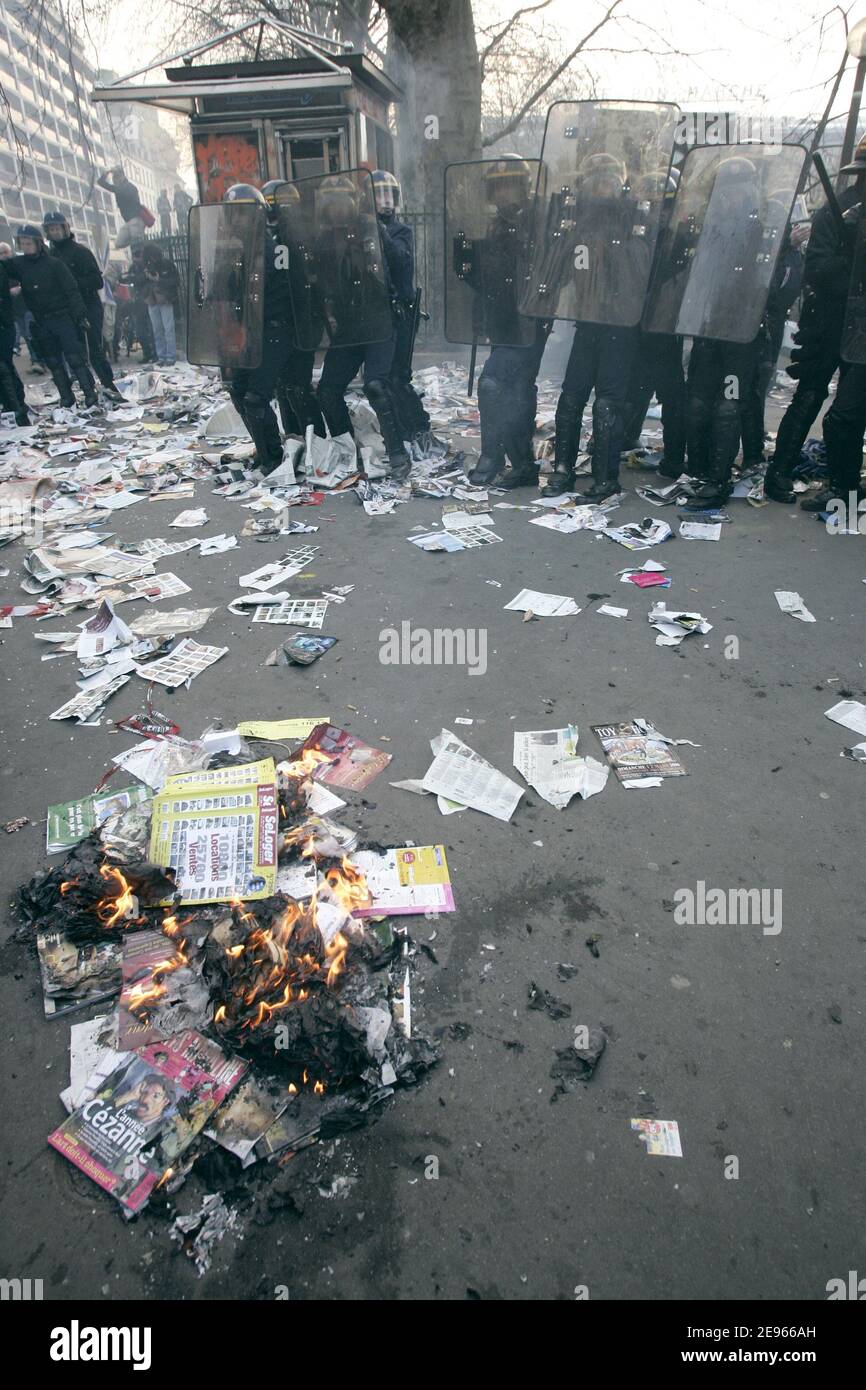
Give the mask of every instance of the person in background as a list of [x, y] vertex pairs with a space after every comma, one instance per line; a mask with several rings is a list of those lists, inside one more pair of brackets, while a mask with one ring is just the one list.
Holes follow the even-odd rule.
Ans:
[[173, 366], [176, 360], [175, 304], [178, 296], [178, 271], [155, 244], [151, 243], [144, 247], [142, 258], [147, 289], [147, 305], [155, 342], [157, 366]]
[[162, 237], [171, 235], [171, 221], [172, 205], [168, 197], [167, 190], [164, 188], [160, 190], [156, 208], [160, 221], [160, 229]]
[[[142, 364], [152, 364], [156, 359], [156, 355], [153, 331], [150, 317], [148, 296], [149, 288], [143, 261], [143, 245], [133, 248], [131, 264], [123, 277], [124, 282], [132, 287], [132, 297], [128, 316], [132, 323], [134, 332], [142, 351]], [[127, 352], [132, 344], [130, 338], [127, 334]]]
[[[13, 293], [12, 301], [15, 335], [14, 353], [19, 355], [21, 342], [26, 343], [31, 361], [31, 371], [39, 375], [45, 374], [46, 368], [32, 334], [33, 316], [27, 308], [19, 290]], [[0, 245], [0, 263], [9, 259], [14, 255], [13, 249], [9, 243], [3, 241]]]
[[8, 260], [5, 267], [13, 286], [17, 284], [28, 308], [34, 316], [39, 343], [64, 407], [71, 408], [76, 404], [66, 363], [82, 389], [86, 408], [98, 405], [95, 384], [87, 362], [83, 336], [89, 327], [85, 306], [74, 277], [60, 259], [49, 256], [40, 226], [25, 223], [17, 231], [16, 238], [19, 254]]
[[186, 234], [189, 209], [193, 204], [193, 200], [181, 185], [176, 185], [173, 197], [173, 203], [177, 226], [177, 230], [180, 235]]
[[25, 400], [24, 388], [15, 368], [13, 357], [16, 333], [14, 309], [9, 279], [4, 268], [0, 266], [0, 402], [3, 410], [14, 412], [16, 424], [24, 426], [31, 424]]
[[126, 176], [121, 166], [115, 168], [100, 175], [97, 179], [98, 185], [113, 194], [119, 212], [124, 224], [117, 236], [115, 245], [119, 248], [130, 247], [144, 239], [145, 226], [141, 216], [141, 202], [138, 190]]
[[99, 295], [105, 281], [92, 251], [77, 242], [63, 214], [59, 212], [48, 212], [43, 219], [43, 228], [50, 247], [50, 254], [62, 262], [73, 275], [84, 303], [88, 322], [87, 343], [91, 367], [108, 395], [116, 402], [123, 402], [123, 397], [116, 389], [112, 370], [103, 346], [103, 306]]

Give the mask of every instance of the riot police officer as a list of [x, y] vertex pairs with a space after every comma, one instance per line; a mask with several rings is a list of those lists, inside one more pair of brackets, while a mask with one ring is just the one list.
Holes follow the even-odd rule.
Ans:
[[537, 404], [536, 380], [550, 327], [548, 321], [523, 319], [517, 309], [528, 245], [532, 174], [526, 162], [515, 154], [490, 163], [484, 175], [486, 201], [495, 211], [484, 238], [469, 245], [458, 238], [453, 250], [456, 275], [477, 292], [476, 315], [492, 345], [478, 383], [481, 442], [481, 455], [470, 475], [470, 482], [481, 486], [494, 482], [505, 488], [537, 485], [539, 472], [533, 445]]
[[[778, 428], [774, 454], [765, 477], [765, 495], [775, 501], [788, 504], [795, 500], [792, 476], [809, 432], [829, 391], [829, 384], [841, 364], [840, 347], [852, 264], [857, 211], [866, 189], [866, 137], [859, 143], [852, 162], [838, 172], [854, 176], [854, 181], [836, 199], [846, 225], [840, 228], [835, 212], [827, 203], [815, 212], [807, 249], [803, 277], [805, 289], [795, 348], [787, 374], [797, 381], [795, 393]], [[806, 510], [823, 510], [828, 498], [823, 493], [809, 496], [800, 505]], [[832, 441], [834, 422], [830, 420], [830, 437]]]
[[[315, 358], [315, 352], [292, 346], [276, 384], [276, 396], [284, 435], [304, 435], [308, 425], [312, 424], [317, 435], [323, 438], [326, 433], [322, 414], [312, 387], [312, 380]], [[279, 193], [279, 207], [287, 209], [288, 216], [301, 200], [296, 189], [288, 180], [272, 179], [262, 185], [261, 191], [267, 205], [269, 226], [275, 246], [280, 244], [277, 194]], [[292, 276], [298, 269], [289, 258], [288, 275]]]
[[88, 325], [85, 305], [73, 276], [63, 263], [48, 254], [41, 227], [26, 223], [17, 229], [16, 240], [19, 254], [7, 261], [5, 267], [11, 281], [20, 285], [23, 299], [33, 316], [40, 349], [59, 392], [61, 406], [74, 408], [75, 400], [64, 359], [82, 389], [85, 407], [97, 406], [95, 383], [87, 363], [83, 337]]
[[[261, 361], [258, 367], [233, 369], [229, 389], [229, 394], [255, 445], [257, 465], [264, 474], [272, 472], [282, 462], [282, 446], [278, 424], [271, 403], [279, 376], [285, 369], [293, 349], [291, 297], [287, 270], [279, 265], [276, 253], [277, 242], [270, 230], [266, 236], [263, 296], [263, 329]], [[256, 204], [266, 212], [267, 205], [261, 192], [251, 184], [235, 184], [227, 190], [224, 202], [231, 204]]]
[[627, 397], [639, 340], [638, 327], [617, 323], [619, 302], [628, 303], [645, 281], [647, 250], [635, 197], [628, 194], [625, 167], [618, 158], [604, 151], [589, 155], [578, 170], [573, 217], [573, 242], [566, 249], [584, 249], [585, 257], [575, 260], [574, 294], [586, 317], [578, 320], [556, 412], [554, 470], [546, 488], [556, 496], [572, 488], [584, 408], [594, 390], [592, 482], [583, 495], [592, 501], [600, 501], [619, 492], [619, 466]]
[[115, 386], [113, 372], [107, 357], [103, 340], [103, 306], [99, 295], [104, 283], [103, 275], [92, 252], [77, 242], [64, 215], [58, 211], [44, 214], [43, 229], [50, 245], [50, 254], [60, 260], [73, 275], [84, 303], [88, 325], [86, 337], [91, 367], [108, 395], [114, 401], [124, 403], [124, 398]]
[[[314, 274], [329, 285], [327, 324], [329, 342], [318, 388], [318, 400], [331, 434], [353, 433], [344, 392], [362, 366], [365, 394], [379, 421], [391, 478], [400, 483], [408, 478], [410, 467], [389, 381], [395, 349], [395, 337], [388, 303], [393, 295], [393, 272], [405, 258], [405, 246], [383, 238], [377, 221], [369, 218], [362, 209], [358, 186], [348, 174], [325, 177], [319, 190], [317, 216], [319, 234]], [[387, 312], [391, 335], [374, 342], [355, 342], [357, 326], [367, 318], [371, 305]]]
[[389, 385], [404, 439], [417, 445], [422, 455], [433, 449], [445, 450], [430, 431], [430, 418], [412, 382], [412, 360], [419, 313], [421, 292], [415, 283], [415, 250], [413, 229], [399, 217], [402, 201], [400, 183], [390, 171], [376, 169], [372, 174], [376, 210], [392, 286], [392, 307], [395, 331], [395, 345]]

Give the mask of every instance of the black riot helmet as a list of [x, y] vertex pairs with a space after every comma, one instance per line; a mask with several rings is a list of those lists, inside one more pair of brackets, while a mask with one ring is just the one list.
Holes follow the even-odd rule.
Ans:
[[66, 216], [57, 210], [45, 214], [43, 218], [43, 229], [49, 241], [59, 242], [67, 239], [71, 233]]
[[[35, 224], [22, 224], [17, 229], [15, 235], [15, 241], [19, 251], [23, 254], [31, 254], [40, 255], [45, 249], [44, 239], [42, 228]], [[27, 239], [32, 240], [35, 244], [35, 250], [31, 253], [22, 251], [21, 242]]]

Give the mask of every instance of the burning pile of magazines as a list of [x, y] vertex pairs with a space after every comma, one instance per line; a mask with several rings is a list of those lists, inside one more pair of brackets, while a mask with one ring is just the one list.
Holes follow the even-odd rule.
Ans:
[[[356, 853], [357, 836], [329, 814], [343, 803], [325, 784], [348, 786], [360, 755], [366, 776], [375, 776], [390, 758], [327, 724], [315, 724], [289, 760], [253, 759], [247, 741], [226, 739], [231, 751], [205, 752], [190, 771], [156, 770], [157, 793], [142, 785], [49, 810], [48, 849], [68, 848], [62, 864], [37, 875], [20, 893], [21, 909], [38, 952], [47, 1016], [54, 1017], [110, 999], [117, 1010], [72, 1026], [70, 1086], [60, 1096], [68, 1114], [48, 1138], [50, 1144], [120, 1202], [127, 1216], [176, 1191], [199, 1159], [220, 1145], [246, 1167], [258, 1162], [281, 1163], [309, 1144], [356, 1127], [397, 1088], [412, 1085], [438, 1060], [438, 1050], [413, 1026], [410, 985], [415, 955], [404, 917], [455, 910], [443, 847], [407, 847]], [[171, 741], [154, 741], [150, 757]]]

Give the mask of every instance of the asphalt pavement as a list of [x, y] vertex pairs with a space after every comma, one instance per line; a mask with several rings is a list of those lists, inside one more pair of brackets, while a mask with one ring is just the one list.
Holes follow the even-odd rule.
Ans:
[[[866, 768], [839, 755], [856, 737], [823, 716], [838, 698], [864, 699], [864, 537], [835, 535], [797, 508], [732, 501], [719, 543], [675, 541], [637, 555], [589, 532], [563, 536], [529, 524], [529, 512], [494, 511], [500, 543], [454, 555], [422, 553], [406, 541], [414, 527], [441, 519], [441, 503], [415, 499], [390, 516], [368, 517], [350, 494], [297, 512], [319, 532], [205, 557], [189, 551], [163, 563], [192, 587], [183, 603], [219, 609], [196, 639], [229, 647], [229, 654], [185, 688], [154, 700], [192, 738], [211, 724], [329, 713], [330, 719], [394, 754], [389, 769], [339, 815], [369, 842], [445, 844], [458, 912], [414, 927], [437, 959], [421, 956], [413, 1005], [419, 1027], [442, 1040], [443, 1061], [418, 1087], [397, 1094], [376, 1122], [252, 1180], [255, 1197], [201, 1279], [170, 1236], [164, 1208], [125, 1222], [116, 1205], [44, 1142], [63, 1114], [57, 1093], [67, 1083], [69, 1019], [45, 1021], [35, 958], [12, 937], [14, 892], [44, 863], [45, 806], [89, 792], [130, 736], [111, 732], [111, 721], [144, 707], [138, 680], [114, 697], [98, 729], [48, 721], [74, 687], [70, 659], [42, 663], [31, 620], [17, 620], [3, 638], [2, 822], [26, 815], [33, 824], [0, 839], [5, 922], [0, 953], [3, 1062], [1, 1218], [5, 1275], [43, 1279], [47, 1299], [488, 1299], [823, 1300], [827, 1281], [866, 1267], [862, 1220], [863, 1003], [862, 828]], [[688, 775], [651, 790], [625, 791], [612, 777], [602, 794], [558, 812], [529, 788], [508, 825], [470, 810], [444, 818], [432, 798], [393, 789], [389, 782], [424, 775], [432, 736], [451, 727], [500, 770], [511, 776], [513, 731], [578, 725], [580, 752], [601, 756], [590, 726], [641, 716], [679, 740]], [[227, 613], [239, 576], [297, 544], [319, 545], [310, 579], [291, 582], [293, 598], [348, 583], [356, 589], [325, 621], [339, 644], [311, 668], [265, 666], [279, 633]], [[475, 629], [486, 634], [487, 671], [381, 663], [381, 633], [406, 621], [415, 627]], [[782, 890], [781, 930], [771, 935], [760, 925], [678, 925], [672, 908], [678, 889]], [[197, 482], [194, 503], [143, 503], [115, 516], [123, 540], [161, 534], [182, 507], [204, 505], [211, 521], [200, 535], [239, 531], [246, 513]], [[554, 1100], [550, 1066], [579, 1024], [603, 1028], [609, 1043], [591, 1083]], [[658, 647], [645, 615], [656, 598], [704, 614], [713, 630], [674, 649]], [[522, 586], [575, 597], [580, 615], [527, 622], [502, 607]], [[683, 1157], [650, 1156], [629, 1126], [635, 1116], [677, 1121]], [[619, 583], [617, 571], [650, 557], [668, 565], [671, 589], [644, 591]], [[615, 522], [674, 515], [648, 506], [631, 489], [650, 475], [627, 471], [627, 496]], [[572, 1007], [559, 1021], [526, 1006], [531, 981]], [[780, 612], [773, 590], [798, 590], [817, 621], [810, 626]], [[173, 1200], [181, 1212], [197, 1206], [208, 1185], [194, 1176]], [[246, 1180], [235, 1165], [223, 1187], [244, 1206]], [[21, 545], [2, 552], [13, 570], [2, 591], [16, 593]], [[630, 609], [625, 621], [596, 613], [603, 600]], [[531, 502], [530, 488], [505, 500]]]

